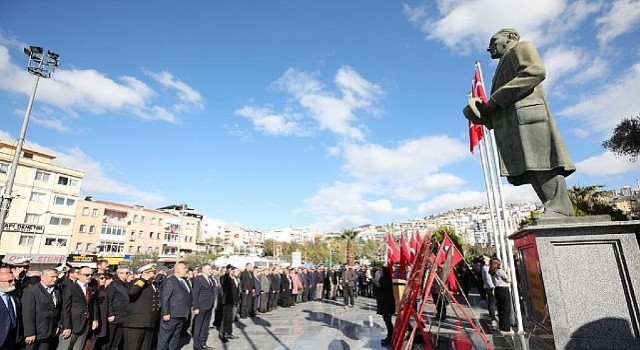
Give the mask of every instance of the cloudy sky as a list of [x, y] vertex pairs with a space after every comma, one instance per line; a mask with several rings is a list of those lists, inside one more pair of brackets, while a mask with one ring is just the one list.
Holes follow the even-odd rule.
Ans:
[[[467, 124], [461, 113], [468, 94], [475, 60], [482, 63], [485, 81], [490, 82], [496, 65], [485, 51], [490, 36], [502, 27], [517, 27], [523, 39], [536, 43], [548, 71], [545, 86], [550, 104], [578, 171], [568, 179], [568, 185], [604, 184], [608, 189], [635, 184], [640, 175], [640, 162], [634, 163], [606, 152], [601, 145], [622, 118], [639, 115], [640, 67], [640, 1], [485, 0], [393, 1], [263, 1], [186, 3], [167, 1], [60, 2], [43, 7], [40, 2], [11, 0], [0, 3], [0, 139], [11, 140], [17, 137], [34, 79], [26, 70], [25, 45], [37, 45], [59, 53], [62, 65], [50, 79], [40, 81], [27, 136], [27, 145], [57, 153], [57, 163], [85, 171], [81, 193], [100, 199], [155, 207], [182, 202], [209, 216], [260, 230], [289, 226], [337, 229], [370, 223], [379, 224], [438, 213], [452, 208], [480, 205], [486, 201], [479, 157], [468, 152]], [[528, 187], [505, 187], [510, 202], [533, 201], [537, 198]]]

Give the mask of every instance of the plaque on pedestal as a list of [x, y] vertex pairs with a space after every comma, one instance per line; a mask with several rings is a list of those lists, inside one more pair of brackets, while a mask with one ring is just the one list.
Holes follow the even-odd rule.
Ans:
[[614, 222], [582, 222], [528, 226], [511, 236], [514, 241], [520, 257], [527, 289], [523, 289], [530, 306], [532, 319], [542, 321], [545, 317], [544, 303], [546, 298], [556, 349], [640, 349], [640, 312], [639, 308], [640, 288], [640, 221]]

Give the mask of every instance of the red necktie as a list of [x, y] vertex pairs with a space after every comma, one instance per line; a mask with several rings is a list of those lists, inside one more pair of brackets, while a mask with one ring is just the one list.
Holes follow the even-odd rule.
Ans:
[[89, 285], [85, 285], [85, 298], [88, 305], [90, 297], [90, 292], [88, 286]]

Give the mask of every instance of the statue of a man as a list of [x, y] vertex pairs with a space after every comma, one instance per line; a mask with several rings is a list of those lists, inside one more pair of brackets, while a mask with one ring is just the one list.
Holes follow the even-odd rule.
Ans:
[[464, 112], [465, 116], [476, 124], [483, 124], [494, 131], [500, 160], [500, 171], [502, 176], [506, 176], [509, 183], [516, 185], [531, 184], [545, 207], [545, 211], [539, 218], [575, 216], [567, 191], [565, 177], [576, 171], [557, 128], [547, 103], [541, 82], [545, 79], [545, 70], [536, 48], [529, 42], [520, 42], [518, 32], [514, 29], [502, 29], [491, 38], [487, 50], [493, 59], [499, 59], [492, 83], [490, 99], [484, 104], [478, 100], [471, 101]]

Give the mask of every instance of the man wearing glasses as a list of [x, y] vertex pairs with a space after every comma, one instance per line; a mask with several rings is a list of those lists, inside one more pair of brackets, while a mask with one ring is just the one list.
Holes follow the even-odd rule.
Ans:
[[31, 287], [25, 289], [22, 298], [22, 315], [24, 335], [26, 345], [25, 349], [32, 350], [46, 350], [50, 348], [52, 343], [55, 343], [59, 325], [61, 305], [61, 295], [59, 290], [55, 288], [58, 272], [53, 269], [45, 269], [42, 273], [40, 282]]
[[0, 270], [0, 349], [9, 350], [17, 349], [18, 332], [20, 321], [18, 316], [20, 311], [20, 303], [17, 297], [14, 296], [12, 292], [16, 290], [15, 283], [15, 279], [12, 273], [5, 269]]
[[82, 350], [86, 338], [89, 331], [97, 329], [99, 317], [98, 306], [95, 300], [95, 295], [89, 285], [91, 279], [93, 274], [91, 268], [87, 267], [82, 267], [78, 274], [78, 280], [71, 285], [63, 289], [62, 298], [61, 324], [63, 329], [59, 342], [58, 349], [72, 350]]
[[113, 282], [106, 289], [107, 293], [108, 307], [107, 321], [109, 322], [109, 334], [110, 340], [106, 350], [114, 349], [118, 349], [123, 338], [123, 323], [127, 319], [129, 312], [129, 297], [128, 290], [130, 285], [127, 280], [131, 273], [128, 268], [118, 268]]

